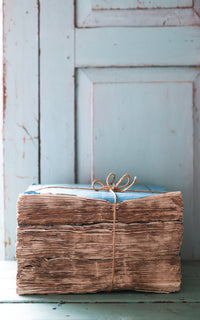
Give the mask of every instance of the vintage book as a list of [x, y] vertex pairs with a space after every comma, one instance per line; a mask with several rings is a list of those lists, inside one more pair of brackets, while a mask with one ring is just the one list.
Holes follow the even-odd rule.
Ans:
[[[91, 185], [57, 185], [53, 186], [31, 185], [26, 192], [20, 195], [17, 204], [17, 220], [18, 224], [17, 233], [16, 255], [18, 268], [17, 273], [17, 294], [23, 294], [80, 293], [117, 290], [133, 290], [151, 292], [161, 292], [165, 293], [179, 291], [181, 283], [181, 270], [179, 252], [182, 241], [183, 223], [183, 204], [181, 192], [168, 192], [163, 188], [155, 186], [132, 186], [133, 191], [115, 192], [117, 200], [115, 204], [115, 198], [112, 192], [91, 190]], [[116, 214], [115, 226], [113, 219], [113, 211], [116, 204]]]

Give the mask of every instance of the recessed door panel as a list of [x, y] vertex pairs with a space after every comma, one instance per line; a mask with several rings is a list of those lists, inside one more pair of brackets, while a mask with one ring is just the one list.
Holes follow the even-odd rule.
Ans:
[[[100, 69], [79, 70], [77, 76], [78, 80], [77, 99], [77, 164], [78, 182], [91, 182], [94, 178], [103, 179], [110, 172], [116, 172], [119, 177], [127, 172], [138, 177], [138, 183], [160, 184], [171, 190], [182, 190], [184, 195], [185, 211], [184, 215], [185, 221], [185, 235], [191, 236], [191, 224], [190, 213], [193, 209], [194, 163], [194, 153], [193, 135], [197, 124], [194, 120], [194, 109], [194, 91], [197, 74], [195, 70], [163, 68], [153, 69], [124, 69], [119, 70], [115, 69], [98, 70]], [[190, 250], [188, 244], [185, 242], [185, 252]]]

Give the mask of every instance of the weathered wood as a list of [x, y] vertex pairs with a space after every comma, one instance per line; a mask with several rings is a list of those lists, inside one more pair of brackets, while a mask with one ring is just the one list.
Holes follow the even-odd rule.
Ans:
[[57, 0], [40, 0], [40, 93], [40, 134], [41, 146], [40, 150], [41, 168], [41, 183], [55, 183], [74, 182], [74, 118], [74, 106], [75, 102], [74, 93], [74, 80], [75, 76], [74, 63], [74, 0], [59, 0], [59, 6]]
[[103, 0], [91, 0], [92, 8], [92, 10], [106, 10], [137, 9], [149, 9], [154, 8], [152, 9], [171, 8], [189, 8], [193, 7], [193, 1], [191, 0], [180, 0], [182, 1], [176, 0], [164, 0], [166, 1], [158, 0], [150, 0], [152, 1], [146, 0], [141, 1], [135, 0], [111, 0], [107, 1]]
[[[0, 202], [0, 213], [1, 211], [0, 218], [0, 259], [3, 259], [5, 256], [5, 246], [3, 245], [5, 240], [5, 232], [4, 223], [5, 219], [4, 214], [4, 197], [5, 193], [4, 186], [4, 178], [3, 180], [4, 172], [4, 148], [3, 121], [3, 113], [4, 115], [3, 108], [3, 79], [1, 76], [0, 81], [0, 178], [1, 176], [0, 183], [0, 195], [1, 193]], [[2, 49], [3, 45], [3, 4], [1, 0], [0, 7], [0, 46]], [[3, 72], [3, 57], [1, 53], [0, 62], [0, 73], [2, 76]]]
[[77, 25], [79, 28], [94, 27], [103, 27], [107, 26], [112, 27], [123, 26], [163, 26], [161, 27], [170, 26], [192, 26], [200, 24], [199, 9], [199, 4], [198, 0], [190, 1], [137, 1], [129, 1], [119, 0], [115, 1], [83, 0], [76, 0], [77, 9]]
[[[18, 294], [66, 293], [78, 293], [102, 291], [106, 291], [110, 289], [112, 269], [112, 259], [103, 260], [71, 259], [63, 258], [47, 259], [43, 258], [23, 259], [18, 259], [17, 290]], [[152, 257], [150, 258], [144, 255], [143, 258], [129, 258], [125, 260], [117, 258], [115, 262], [115, 271], [114, 290], [121, 290], [125, 289], [131, 290], [157, 292], [171, 292], [180, 290], [181, 276], [179, 256]]]
[[193, 303], [150, 303], [146, 304], [142, 303], [135, 304], [119, 303], [96, 303], [92, 304], [84, 303], [76, 304], [78, 303], [62, 304], [47, 303], [17, 304], [7, 303], [0, 306], [0, 311], [4, 316], [4, 320], [16, 319], [17, 320], [27, 320], [27, 316], [29, 320], [64, 320], [69, 318], [71, 320], [103, 320], [107, 319], [112, 320], [119, 320], [123, 319], [130, 320], [160, 320], [158, 319], [167, 320], [171, 319], [176, 320], [186, 320], [190, 319], [195, 320], [199, 320], [200, 317], [199, 304]]
[[1, 242], [5, 249], [3, 259], [14, 259], [15, 255], [16, 227], [16, 202], [19, 193], [26, 189], [29, 184], [34, 183], [38, 183], [38, 120], [38, 28], [38, 0], [22, 0], [19, 2], [14, 0], [3, 1], [4, 5], [4, 84], [3, 129], [4, 153], [4, 166], [3, 170], [4, 184], [4, 207], [1, 216], [4, 216], [4, 242]]
[[[59, 195], [41, 194], [37, 195], [31, 194], [20, 194], [17, 204], [17, 217], [18, 225], [54, 225], [71, 224], [76, 225], [102, 222], [113, 222], [113, 206], [110, 202], [103, 200], [84, 198], [67, 195]], [[170, 192], [161, 195], [138, 199], [124, 201], [117, 204], [117, 222], [128, 223], [136, 222], [165, 221], [170, 221], [182, 220], [182, 216], [183, 204], [181, 192]]]
[[[111, 258], [112, 252], [112, 224], [104, 223], [95, 225], [69, 226], [56, 226], [48, 227], [42, 226], [38, 227], [34, 226], [30, 227], [18, 227], [17, 234], [16, 258], [53, 257], [66, 257], [70, 259], [75, 259], [78, 257], [84, 259], [107, 259]], [[160, 256], [167, 255], [178, 255], [182, 239], [183, 226], [181, 222], [174, 222], [160, 222], [127, 224], [117, 223], [116, 228], [115, 253], [116, 258], [120, 258], [143, 257], [144, 253], [149, 256], [154, 255]]]
[[[183, 27], [179, 28], [175, 27], [157, 28], [123, 28], [118, 27], [114, 28], [105, 27], [103, 28], [96, 28], [76, 29], [76, 67], [109, 67], [118, 66], [118, 67], [133, 66], [200, 66], [199, 55], [199, 51], [200, 27]], [[158, 48], [158, 42], [159, 44], [159, 51]]]

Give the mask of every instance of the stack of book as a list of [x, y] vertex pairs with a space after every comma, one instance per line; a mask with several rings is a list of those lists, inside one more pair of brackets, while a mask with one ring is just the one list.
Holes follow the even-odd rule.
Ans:
[[114, 199], [113, 194], [108, 191], [100, 191], [88, 190], [90, 186], [70, 185], [63, 185], [49, 186], [33, 185], [24, 193], [20, 195], [17, 204], [17, 234], [16, 255], [18, 268], [17, 273], [17, 294], [21, 294], [81, 293], [116, 290], [132, 290], [165, 293], [179, 291], [181, 283], [181, 273], [179, 252], [182, 241], [183, 223], [183, 204], [181, 192], [165, 192], [164, 188], [148, 186], [136, 186], [133, 192], [116, 193], [117, 197], [115, 231], [113, 221]]

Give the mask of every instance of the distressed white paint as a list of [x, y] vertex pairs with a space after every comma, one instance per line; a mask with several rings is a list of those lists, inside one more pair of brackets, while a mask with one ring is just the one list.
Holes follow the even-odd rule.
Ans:
[[92, 0], [92, 10], [116, 10], [123, 9], [121, 10], [128, 9], [152, 9], [171, 8], [191, 8], [193, 5], [193, 0], [150, 0], [152, 1], [146, 0]]
[[16, 0], [4, 1], [4, 80], [5, 78], [4, 89], [4, 152], [4, 219], [5, 229], [4, 233], [5, 251], [4, 259], [13, 259], [15, 255], [16, 212], [16, 201], [19, 193], [23, 191], [30, 184], [38, 181], [38, 9], [36, 0], [21, 0], [20, 3]]
[[41, 0], [40, 3], [40, 92], [40, 114], [41, 120], [40, 124], [41, 154], [41, 183], [69, 183], [74, 181], [74, 9], [73, 0], [60, 0], [58, 5], [58, 0]]
[[[81, 70], [77, 74], [77, 92], [76, 90], [77, 98], [77, 117], [76, 121], [77, 125], [76, 124], [77, 142], [77, 167], [78, 171], [77, 174], [78, 182], [83, 181], [86, 183], [91, 183], [91, 180], [93, 180], [93, 162], [92, 153], [93, 155], [92, 148], [92, 138], [91, 134], [93, 129], [93, 118], [92, 120], [93, 114], [92, 110], [93, 100], [93, 84], [91, 80], [85, 72]], [[81, 103], [84, 101], [84, 104]], [[87, 139], [87, 142], [84, 140]]]
[[192, 259], [200, 259], [200, 92], [199, 94], [200, 86], [200, 72], [198, 72], [198, 74], [196, 78], [195, 79], [193, 89], [194, 87], [194, 93], [193, 97], [194, 105], [194, 115], [193, 122], [194, 130], [193, 128], [194, 140], [194, 192], [193, 196], [194, 206], [194, 231], [193, 235], [194, 243], [194, 250], [193, 254]]
[[[84, 0], [76, 0], [77, 6], [76, 10], [77, 14], [77, 26], [82, 28], [87, 27], [100, 27], [113, 26], [113, 27], [122, 26], [186, 26], [200, 25], [199, 8], [199, 0], [178, 1], [172, 0], [164, 1], [138, 1], [138, 6], [142, 9], [132, 9], [136, 6], [137, 0], [123, 1], [125, 0], [112, 1]], [[151, 8], [152, 4], [156, 5], [157, 4], [161, 4], [161, 9]], [[133, 8], [128, 11], [127, 7]], [[116, 8], [120, 8], [123, 10], [116, 10]], [[144, 8], [146, 5], [147, 9]], [[185, 8], [180, 8], [185, 6]], [[171, 6], [171, 9], [168, 7]]]
[[179, 28], [175, 27], [170, 27], [168, 28], [103, 28], [81, 29], [76, 29], [76, 66], [81, 67], [96, 66], [100, 67], [104, 66], [185, 66], [200, 65], [200, 27], [183, 27]]
[[[199, 154], [193, 146], [193, 134], [195, 130], [195, 141], [196, 149], [199, 145], [200, 137], [198, 118], [193, 121], [194, 113], [198, 114], [193, 101], [199, 94], [199, 86], [195, 85], [199, 69], [155, 68], [125, 68], [121, 69], [92, 69], [80, 70], [78, 74], [77, 108], [78, 158], [78, 182], [89, 182], [94, 178], [103, 179], [111, 171], [117, 172], [119, 176], [127, 172], [137, 175], [139, 183], [160, 184], [172, 190], [180, 189], [183, 193], [185, 206], [184, 217], [185, 225], [184, 229], [183, 258], [200, 258], [195, 242], [199, 242], [199, 234], [200, 224], [198, 211], [195, 207], [199, 208], [200, 202], [197, 195], [193, 200], [193, 190], [199, 190], [200, 172], [195, 169], [199, 166]], [[193, 89], [197, 86], [197, 92], [193, 97]]]
[[[90, 182], [93, 177], [103, 177], [110, 170], [115, 170], [119, 174], [126, 170], [137, 174], [139, 182], [163, 184], [171, 189], [180, 189], [184, 192], [185, 206], [185, 226], [183, 252], [185, 258], [200, 258], [200, 203], [199, 199], [200, 185], [200, 167], [199, 86], [199, 69], [191, 67], [200, 65], [200, 35], [199, 0], [183, 0], [149, 2], [145, 0], [138, 2], [141, 9], [134, 8], [137, 1], [123, 0], [114, 1], [76, 0], [77, 18], [74, 22], [74, 0], [19, 0], [4, 0], [5, 4], [4, 8], [5, 18], [4, 23], [5, 37], [4, 41], [5, 81], [5, 118], [0, 118], [1, 127], [4, 120], [4, 134], [0, 141], [0, 175], [5, 175], [5, 179], [0, 182], [0, 190], [5, 197], [5, 202], [1, 196], [0, 208], [2, 212], [0, 219], [1, 258], [14, 258], [16, 217], [15, 206], [17, 195], [33, 182], [38, 182], [38, 168], [41, 171], [41, 183], [74, 182], [75, 145], [74, 136], [75, 117], [74, 113], [75, 105], [74, 100], [75, 93], [74, 80], [75, 66], [77, 70], [77, 165], [79, 181]], [[40, 153], [38, 146], [38, 129], [40, 129], [41, 146]], [[162, 9], [151, 8], [160, 4]], [[74, 23], [78, 27], [74, 36]], [[5, 240], [6, 247], [1, 246]], [[157, 68], [163, 65], [167, 68]], [[40, 76], [38, 84], [38, 69]]]
[[0, 5], [0, 76], [1, 74], [0, 81], [0, 196], [0, 247], [0, 258], [1, 260], [4, 256], [5, 252], [4, 241], [4, 165], [3, 144], [3, 112], [4, 114], [3, 105], [3, 54], [3, 4], [1, 0]]

